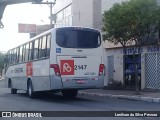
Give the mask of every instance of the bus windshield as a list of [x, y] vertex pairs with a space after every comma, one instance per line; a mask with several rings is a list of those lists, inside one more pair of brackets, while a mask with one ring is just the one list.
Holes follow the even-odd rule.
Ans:
[[66, 48], [96, 48], [100, 46], [101, 44], [101, 39], [100, 32], [96, 30], [86, 29], [88, 28], [82, 29], [68, 28], [64, 29], [64, 28], [62, 29], [57, 29], [56, 36], [56, 42], [58, 46]]

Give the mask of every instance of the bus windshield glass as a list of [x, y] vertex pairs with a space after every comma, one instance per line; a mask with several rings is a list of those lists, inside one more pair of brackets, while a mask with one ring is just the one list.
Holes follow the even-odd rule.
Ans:
[[56, 36], [56, 42], [58, 46], [66, 48], [96, 48], [100, 46], [101, 44], [101, 38], [100, 33], [99, 31], [85, 28], [86, 29], [80, 29], [68, 28], [65, 28], [61, 29], [57, 29]]

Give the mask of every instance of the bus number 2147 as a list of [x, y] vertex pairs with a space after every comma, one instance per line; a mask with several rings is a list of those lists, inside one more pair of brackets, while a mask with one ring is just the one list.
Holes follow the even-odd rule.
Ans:
[[76, 70], [86, 70], [87, 66], [88, 65], [75, 65], [74, 68]]

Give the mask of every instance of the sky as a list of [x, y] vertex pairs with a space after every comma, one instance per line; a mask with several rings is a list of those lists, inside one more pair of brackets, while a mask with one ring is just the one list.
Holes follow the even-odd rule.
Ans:
[[[48, 5], [39, 5], [28, 3], [22, 3], [24, 4], [20, 4], [8, 5], [5, 10], [3, 16], [2, 21], [4, 25], [4, 29], [0, 29], [0, 51], [6, 51], [24, 43], [28, 41], [29, 41], [29, 34], [27, 33], [18, 33], [18, 23], [31, 24], [35, 24], [40, 25], [45, 24], [49, 24], [49, 20], [48, 18], [50, 14], [50, 10]], [[110, 8], [113, 4], [113, 3], [118, 2], [125, 1], [123, 0], [103, 0], [102, 8], [102, 14], [106, 8]], [[65, 3], [72, 1], [70, 0], [59, 0], [58, 3], [56, 1], [56, 6], [53, 7], [53, 13], [55, 12], [64, 5], [65, 5]], [[47, 1], [52, 2], [55, 0], [43, 0], [43, 2]]]
[[4, 25], [4, 28], [2, 29], [0, 29], [0, 51], [5, 51], [5, 52], [10, 49], [22, 44], [28, 41], [29, 39], [29, 34], [27, 33], [18, 33], [18, 23], [31, 24], [35, 24], [40, 25], [45, 24], [49, 24], [49, 20], [48, 18], [50, 14], [49, 6], [47, 5], [37, 5], [29, 3], [24, 3], [22, 4], [8, 5], [5, 10], [3, 16], [2, 21]]

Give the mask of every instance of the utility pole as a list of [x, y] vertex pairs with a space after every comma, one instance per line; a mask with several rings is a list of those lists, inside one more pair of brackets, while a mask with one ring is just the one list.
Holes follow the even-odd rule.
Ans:
[[[43, 2], [38, 4], [47, 4], [49, 6], [50, 10], [50, 18], [49, 16], [50, 20], [50, 25], [52, 28], [52, 14], [53, 16], [52, 11], [53, 7], [56, 3], [56, 0], [53, 1], [55, 2]], [[37, 3], [32, 3], [35, 4]]]
[[52, 9], [55, 3], [50, 2], [52, 3], [49, 4], [50, 10], [50, 24], [52, 27]]

